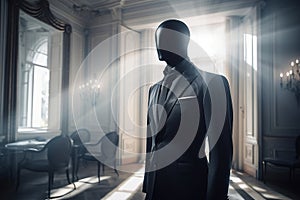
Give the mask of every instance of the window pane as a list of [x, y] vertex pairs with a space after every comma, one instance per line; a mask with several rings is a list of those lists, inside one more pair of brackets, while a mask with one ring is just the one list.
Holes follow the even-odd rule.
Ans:
[[48, 59], [47, 55], [48, 49], [47, 51], [48, 47], [48, 42], [44, 42], [43, 44], [42, 42], [42, 46], [41, 44], [36, 51], [36, 53], [34, 55], [33, 59], [33, 63], [36, 64], [41, 65], [46, 67], [47, 65], [47, 57]]
[[34, 88], [33, 95], [32, 116], [32, 126], [35, 127], [47, 127], [48, 125], [48, 114], [49, 94], [49, 78], [50, 76], [49, 69], [43, 67], [35, 66], [34, 69]]

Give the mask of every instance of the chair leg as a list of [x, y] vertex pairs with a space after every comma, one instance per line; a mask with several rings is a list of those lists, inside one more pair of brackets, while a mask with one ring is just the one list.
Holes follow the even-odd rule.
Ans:
[[292, 167], [290, 167], [289, 170], [289, 182], [293, 181], [292, 180]]
[[267, 169], [267, 162], [264, 161], [263, 164], [263, 182], [266, 183], [266, 179]]
[[97, 165], [98, 169], [97, 167], [98, 171], [98, 181], [100, 184], [100, 167], [101, 163], [99, 162], [97, 162]]
[[102, 168], [102, 172], [104, 175], [105, 171], [105, 165], [101, 163]]
[[49, 176], [48, 179], [48, 197], [50, 200], [51, 190], [53, 185], [54, 179], [54, 173], [53, 172], [49, 172], [48, 175]]
[[21, 169], [22, 168], [18, 167], [17, 172], [17, 179], [16, 186], [16, 190], [18, 190], [20, 182], [20, 179]]
[[295, 168], [292, 168], [292, 181], [296, 180], [295, 179]]
[[116, 168], [116, 162], [114, 162], [114, 170], [117, 175], [118, 177], [119, 175], [119, 174]]
[[293, 183], [294, 182], [295, 168], [293, 167], [291, 167], [291, 175], [290, 179], [292, 179], [289, 181]]
[[69, 169], [66, 170], [66, 175], [68, 183], [71, 184], [69, 173]]
[[76, 180], [79, 180], [78, 176], [78, 172], [79, 168], [80, 159], [77, 159], [75, 167], [75, 175], [74, 175]]
[[118, 169], [114, 169], [114, 170], [117, 175], [118, 177], [119, 175], [119, 174], [117, 170]]

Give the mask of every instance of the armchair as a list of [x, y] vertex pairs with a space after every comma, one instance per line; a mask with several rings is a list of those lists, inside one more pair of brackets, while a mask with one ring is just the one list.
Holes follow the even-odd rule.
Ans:
[[263, 159], [263, 170], [264, 168], [263, 178], [264, 182], [266, 181], [267, 167], [268, 165], [272, 166], [283, 167], [289, 168], [289, 180], [291, 181], [294, 175], [295, 171], [296, 168], [300, 168], [300, 135], [296, 137], [295, 146], [296, 155], [294, 159], [280, 159], [273, 157], [267, 157]]
[[[58, 136], [51, 139], [41, 150], [35, 149], [30, 149], [25, 151], [24, 159], [18, 164], [17, 177], [17, 189], [20, 182], [20, 178], [21, 170], [24, 169], [37, 172], [48, 172], [48, 196], [50, 199], [50, 194], [54, 180], [54, 172], [65, 171], [67, 177], [68, 183], [71, 183], [69, 177], [69, 163], [72, 146], [71, 139], [67, 136]], [[38, 160], [28, 159], [28, 153], [33, 153], [37, 157], [43, 153], [46, 153], [47, 159]]]
[[[100, 139], [97, 143], [93, 144], [85, 144], [88, 149], [91, 147], [96, 147], [98, 151], [93, 152], [89, 152], [85, 153], [82, 157], [82, 159], [90, 161], [94, 161], [97, 162], [98, 178], [99, 183], [100, 181], [100, 169], [101, 165], [104, 172], [104, 166], [105, 164], [109, 164], [109, 166], [113, 166], [115, 172], [119, 177], [119, 174], [116, 168], [116, 151], [118, 146], [119, 140], [119, 135], [115, 132], [111, 132], [109, 133], [108, 133]], [[102, 160], [103, 161], [105, 162], [103, 164]]]
[[85, 143], [90, 142], [90, 139], [91, 135], [88, 129], [82, 128], [80, 129], [78, 129], [73, 132], [70, 136], [70, 137], [73, 141], [73, 144], [76, 145], [83, 145]]

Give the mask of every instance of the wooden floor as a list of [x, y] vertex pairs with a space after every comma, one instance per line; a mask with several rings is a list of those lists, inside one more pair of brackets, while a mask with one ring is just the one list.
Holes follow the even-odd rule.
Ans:
[[[54, 199], [90, 200], [97, 200], [101, 199], [108, 200], [144, 200], [145, 194], [141, 192], [141, 187], [143, 179], [143, 165], [137, 164], [123, 166], [123, 170], [119, 170], [120, 176], [117, 176], [112, 169], [106, 167], [105, 172], [101, 177], [101, 182], [99, 183], [96, 174], [97, 171], [95, 163], [87, 163], [87, 165], [80, 168], [79, 173], [79, 180], [75, 182], [76, 188], [74, 191], [74, 185], [67, 183], [65, 175], [61, 174], [55, 176], [54, 188], [51, 193], [51, 197], [59, 197]], [[295, 199], [300, 199], [295, 191], [282, 188], [280, 189], [276, 188], [272, 182], [272, 177], [266, 185], [247, 175], [240, 172], [232, 171], [230, 182], [229, 195], [229, 199], [235, 200], [252, 199], [258, 200], [269, 199], [280, 199], [284, 200]], [[7, 199], [12, 200], [39, 200], [46, 199], [47, 183], [47, 174], [43, 173], [33, 173], [25, 170], [21, 177], [21, 183], [20, 187], [17, 191], [8, 188], [7, 190], [1, 191], [0, 196], [1, 200]], [[281, 194], [275, 191], [283, 191], [286, 195]]]

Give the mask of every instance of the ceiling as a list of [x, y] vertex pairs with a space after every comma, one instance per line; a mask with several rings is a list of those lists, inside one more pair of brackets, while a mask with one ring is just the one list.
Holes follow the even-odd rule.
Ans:
[[[210, 21], [214, 18], [223, 20], [227, 16], [240, 15], [238, 16], [244, 15], [246, 10], [254, 6], [260, 0], [185, 0], [113, 0], [49, 0], [52, 2], [68, 10], [70, 13], [75, 14], [78, 19], [82, 20], [84, 24], [89, 24], [96, 16], [105, 16], [117, 13], [115, 9], [121, 9], [121, 15], [122, 21], [131, 26], [138, 24], [149, 24], [150, 22], [161, 21], [162, 18], [179, 18], [179, 19], [197, 16], [206, 16], [206, 19], [201, 21], [205, 21], [210, 14]], [[217, 16], [211, 14], [217, 14]]]
[[86, 6], [93, 9], [100, 9], [104, 7], [108, 8], [114, 6], [118, 5], [120, 4], [120, 0], [69, 0], [64, 2], [67, 4], [72, 5], [82, 6]]
[[162, 6], [166, 7], [182, 6], [184, 7], [188, 6], [192, 8], [212, 6], [220, 6], [224, 7], [227, 4], [243, 5], [248, 4], [252, 2], [256, 2], [259, 0], [242, 0], [244, 1], [236, 0], [184, 0], [186, 1], [178, 0], [62, 0], [61, 2], [69, 7], [74, 7], [74, 5], [85, 9], [92, 10], [98, 10], [111, 9], [117, 7], [124, 9], [129, 9], [133, 8], [140, 9], [144, 7], [151, 6]]

